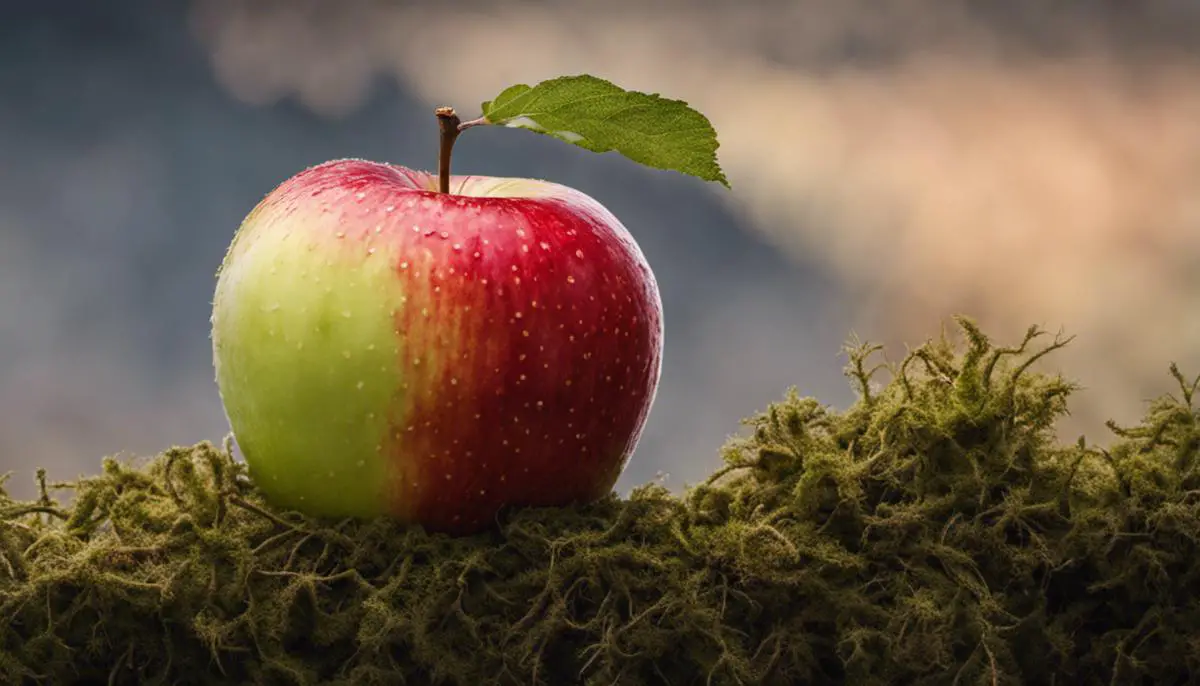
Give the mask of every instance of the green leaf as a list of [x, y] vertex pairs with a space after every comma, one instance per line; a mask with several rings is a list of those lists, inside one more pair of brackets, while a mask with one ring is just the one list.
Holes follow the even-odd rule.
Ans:
[[681, 101], [624, 89], [597, 77], [581, 75], [546, 80], [532, 87], [522, 84], [507, 88], [493, 100], [482, 103], [483, 118], [487, 123], [530, 130], [557, 138], [595, 152], [616, 151], [637, 162], [650, 167], [676, 171], [723, 184], [728, 188], [729, 184], [716, 158], [718, 143], [715, 130], [707, 118]]

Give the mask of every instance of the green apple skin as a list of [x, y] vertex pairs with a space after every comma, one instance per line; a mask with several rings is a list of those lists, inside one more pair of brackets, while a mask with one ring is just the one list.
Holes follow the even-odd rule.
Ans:
[[319, 517], [369, 517], [387, 515], [437, 531], [467, 533], [488, 526], [504, 506], [555, 506], [594, 500], [610, 492], [638, 442], [659, 381], [662, 351], [662, 304], [653, 274], [632, 237], [613, 215], [586, 194], [548, 181], [454, 176], [449, 194], [436, 193], [436, 178], [426, 173], [364, 160], [337, 160], [302, 171], [273, 190], [243, 221], [219, 270], [211, 320], [216, 380], [231, 428], [256, 484], [271, 503]]

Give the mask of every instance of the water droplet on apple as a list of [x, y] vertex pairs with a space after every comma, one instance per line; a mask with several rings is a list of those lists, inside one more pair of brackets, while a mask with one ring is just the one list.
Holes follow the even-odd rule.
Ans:
[[358, 390], [362, 390], [366, 384], [361, 380], [356, 383], [356, 389]]

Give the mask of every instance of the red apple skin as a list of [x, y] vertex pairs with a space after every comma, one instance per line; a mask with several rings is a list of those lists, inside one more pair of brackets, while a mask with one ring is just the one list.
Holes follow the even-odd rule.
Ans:
[[[431, 530], [466, 534], [489, 526], [504, 506], [557, 506], [594, 501], [610, 492], [638, 442], [660, 379], [663, 338], [661, 302], [653, 274], [632, 237], [612, 214], [584, 193], [543, 181], [454, 176], [450, 194], [436, 193], [436, 179], [426, 173], [364, 160], [337, 160], [302, 171], [269, 194], [245, 221], [223, 265], [214, 312], [214, 346], [222, 395], [233, 431], [258, 484], [280, 504], [328, 516], [371, 515], [376, 502], [388, 514]], [[293, 251], [296, 260], [278, 262], [281, 269], [302, 265], [305, 278], [321, 277], [331, 299], [342, 282], [374, 278], [365, 308], [387, 339], [370, 341], [370, 350], [388, 350], [392, 360], [367, 382], [388, 385], [384, 406], [356, 405], [354, 391], [335, 371], [338, 359], [295, 358], [292, 378], [278, 378], [309, 330], [337, 342], [339, 318], [315, 300], [250, 317], [231, 314], [246, 288], [273, 289], [274, 261], [243, 257], [253, 250]], [[371, 431], [374, 450], [306, 454], [304, 445], [325, 446], [338, 431]], [[353, 463], [381, 477], [381, 483], [323, 482], [321, 475], [345, 474]], [[377, 419], [356, 424], [324, 419], [349, 407]], [[346, 340], [359, 349], [362, 331], [347, 331]], [[288, 451], [272, 432], [289, 431]], [[366, 269], [384, 259], [388, 269]], [[331, 372], [305, 374], [326, 364]], [[274, 336], [276, 325], [293, 336]], [[292, 297], [283, 289], [271, 296]]]

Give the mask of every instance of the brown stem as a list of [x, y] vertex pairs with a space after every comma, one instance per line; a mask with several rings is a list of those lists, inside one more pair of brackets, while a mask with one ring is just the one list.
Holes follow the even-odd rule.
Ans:
[[460, 132], [459, 126], [461, 121], [452, 107], [439, 107], [436, 111], [440, 132], [440, 147], [438, 168], [439, 176], [439, 189], [441, 193], [449, 193], [451, 155], [454, 144]]

